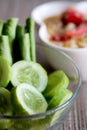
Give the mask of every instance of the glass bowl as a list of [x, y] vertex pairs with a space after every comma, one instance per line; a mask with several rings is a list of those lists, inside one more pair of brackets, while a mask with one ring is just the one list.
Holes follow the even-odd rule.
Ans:
[[[57, 59], [56, 64], [58, 64], [57, 68], [55, 69], [62, 69], [68, 76], [70, 80], [70, 83], [68, 88], [73, 92], [73, 96], [66, 102], [62, 105], [59, 106], [54, 109], [47, 111], [48, 112], [33, 115], [25, 116], [14, 116], [0, 115], [0, 124], [3, 122], [5, 123], [4, 127], [2, 128], [1, 128], [2, 126], [0, 125], [0, 129], [3, 130], [55, 130], [53, 129], [57, 130], [61, 123], [63, 123], [63, 122], [67, 116], [69, 112], [72, 107], [73, 104], [76, 99], [76, 98], [80, 91], [82, 81], [81, 76], [79, 69], [72, 59], [64, 53], [63, 53], [60, 51], [55, 51], [56, 56], [57, 54]], [[40, 55], [45, 54], [48, 52], [49, 56], [51, 53], [51, 49], [43, 46], [38, 46], [37, 48], [39, 56]], [[51, 58], [48, 58], [46, 54], [46, 57], [44, 56], [46, 58], [47, 57], [48, 63], [50, 60], [52, 64], [54, 61], [55, 63], [55, 55], [50, 55], [53, 56], [51, 60]], [[38, 59], [38, 62], [42, 62]], [[47, 63], [46, 59], [45, 59], [45, 63]], [[48, 67], [49, 69], [49, 66]]]

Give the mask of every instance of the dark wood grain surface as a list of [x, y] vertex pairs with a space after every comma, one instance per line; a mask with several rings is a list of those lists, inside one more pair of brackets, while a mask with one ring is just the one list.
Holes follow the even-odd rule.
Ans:
[[[60, 128], [57, 129], [60, 130], [87, 130], [87, 83], [84, 83], [83, 82], [81, 91], [78, 97], [77, 98], [76, 103], [75, 101], [74, 106], [69, 114], [69, 115], [65, 121], [60, 127]], [[25, 19], [29, 16], [30, 16], [32, 9], [37, 6], [45, 2], [51, 1], [49, 0], [0, 0], [0, 19], [6, 20], [7, 18], [14, 17], [19, 17], [20, 21], [18, 21], [22, 24], [24, 24]]]

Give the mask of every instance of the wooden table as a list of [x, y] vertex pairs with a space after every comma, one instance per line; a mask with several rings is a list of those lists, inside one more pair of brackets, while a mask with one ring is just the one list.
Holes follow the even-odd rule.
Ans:
[[[75, 103], [74, 102], [74, 106], [69, 114], [69, 115], [65, 121], [60, 127], [58, 130], [87, 130], [87, 83], [84, 83], [83, 82], [81, 91]], [[30, 16], [32, 9], [38, 5], [48, 1], [50, 0], [0, 0], [0, 19], [6, 20], [7, 18], [14, 17], [19, 17], [20, 20], [18, 21], [22, 24], [24, 24], [25, 19], [29, 16]]]

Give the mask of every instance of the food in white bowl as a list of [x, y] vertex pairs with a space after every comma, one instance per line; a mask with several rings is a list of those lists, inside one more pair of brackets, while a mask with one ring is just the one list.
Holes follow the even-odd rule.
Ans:
[[[83, 81], [87, 81], [87, 69], [86, 65], [87, 61], [86, 54], [87, 56], [87, 40], [86, 42], [87, 36], [87, 29], [86, 31], [87, 25], [86, 26], [87, 18], [87, 13], [86, 15], [87, 9], [87, 1], [79, 2], [67, 2], [69, 1], [62, 2], [58, 1], [60, 2], [53, 1], [55, 2], [49, 2], [42, 5], [40, 5], [33, 10], [32, 12], [32, 16], [36, 22], [37, 23], [40, 25], [39, 36], [43, 44], [52, 48], [53, 50], [53, 48], [57, 50], [61, 50], [63, 51], [73, 58], [78, 65], [82, 73]], [[49, 18], [47, 19], [54, 17], [58, 17], [56, 16], [60, 17], [63, 16], [63, 19], [66, 18], [67, 24], [63, 24], [64, 20], [61, 21], [57, 20], [57, 22], [60, 24], [56, 24], [56, 26], [53, 26], [53, 23], [49, 22], [49, 29], [48, 26], [46, 23], [46, 19]], [[67, 15], [64, 14], [68, 14], [68, 19], [67, 16]], [[70, 11], [70, 13], [66, 13]], [[70, 14], [71, 12], [71, 16]], [[45, 23], [44, 21], [45, 19]], [[57, 31], [55, 31], [56, 29]], [[58, 27], [58, 30], [57, 29]], [[54, 52], [53, 53], [54, 55]], [[47, 54], [48, 56], [48, 53]], [[55, 61], [56, 63], [56, 60]]]
[[80, 48], [87, 47], [87, 17], [86, 19], [85, 14], [80, 11], [79, 11], [73, 7], [74, 8], [69, 8], [64, 12], [59, 15], [50, 16], [50, 17], [44, 19], [44, 24], [46, 25], [49, 36], [49, 41], [51, 41], [55, 44], [59, 46], [60, 46], [68, 48]]

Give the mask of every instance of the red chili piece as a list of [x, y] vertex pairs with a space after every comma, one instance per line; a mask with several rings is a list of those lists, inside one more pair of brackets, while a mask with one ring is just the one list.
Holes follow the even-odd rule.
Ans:
[[65, 41], [69, 40], [69, 37], [68, 37], [64, 35], [52, 35], [50, 39], [52, 41]]
[[69, 32], [66, 32], [65, 36], [69, 37], [78, 36], [82, 35], [87, 33], [87, 25], [82, 27], [81, 27]]
[[65, 19], [67, 23], [73, 22], [74, 23], [77, 25], [82, 23], [84, 20], [84, 15], [80, 12], [74, 9], [69, 9], [65, 14]]

